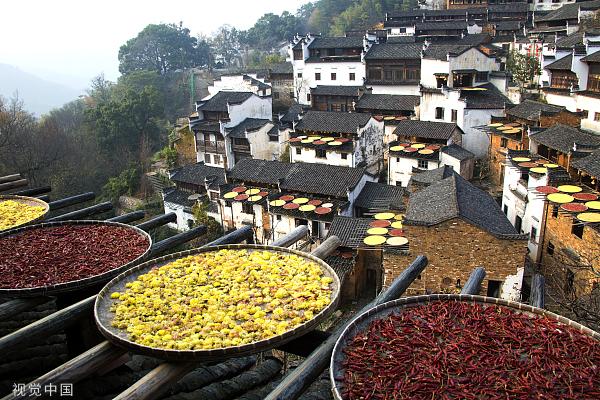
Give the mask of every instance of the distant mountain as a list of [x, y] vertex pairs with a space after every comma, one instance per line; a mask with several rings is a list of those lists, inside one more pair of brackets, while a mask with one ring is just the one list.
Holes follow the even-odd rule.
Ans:
[[84, 91], [79, 91], [61, 84], [45, 80], [33, 74], [24, 71], [14, 66], [0, 63], [0, 95], [6, 98], [10, 98], [17, 92], [21, 100], [23, 100], [25, 109], [39, 116], [51, 110], [77, 98]]

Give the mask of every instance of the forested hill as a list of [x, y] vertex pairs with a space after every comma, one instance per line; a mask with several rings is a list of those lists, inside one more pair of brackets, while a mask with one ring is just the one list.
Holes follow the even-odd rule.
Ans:
[[246, 31], [241, 33], [241, 42], [251, 47], [267, 50], [272, 48], [282, 41], [288, 40], [297, 33], [302, 34], [309, 32], [327, 35], [340, 36], [350, 29], [367, 28], [384, 19], [385, 13], [395, 11], [411, 9], [417, 7], [417, 0], [319, 0], [314, 2], [305, 4], [293, 14], [286, 11], [280, 15], [269, 13], [262, 16], [253, 27]]

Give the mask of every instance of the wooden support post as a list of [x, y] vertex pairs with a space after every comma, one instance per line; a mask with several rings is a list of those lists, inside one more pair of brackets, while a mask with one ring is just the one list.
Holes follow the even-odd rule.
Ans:
[[51, 187], [49, 186], [43, 186], [41, 187], [26, 189], [20, 191], [12, 192], [11, 195], [30, 196], [34, 196], [43, 194], [51, 192]]
[[161, 241], [153, 245], [150, 251], [150, 257], [154, 257], [172, 248], [187, 242], [193, 239], [203, 235], [207, 232], [206, 226], [202, 225], [186, 231]]
[[537, 273], [533, 275], [532, 281], [532, 285], [530, 297], [530, 304], [535, 307], [545, 308], [545, 277]]
[[6, 191], [20, 187], [27, 186], [29, 180], [25, 179], [21, 179], [17, 180], [3, 183], [0, 183], [0, 192], [2, 192]]
[[114, 222], [127, 223], [133, 222], [144, 218], [145, 216], [145, 211], [141, 210], [137, 211], [136, 211], [107, 219], [106, 221]]
[[[329, 365], [330, 358], [335, 344], [345, 328], [350, 323], [352, 319], [337, 327], [329, 338], [325, 341], [305, 359], [303, 363], [287, 375], [284, 379], [265, 399], [268, 400], [280, 400], [297, 399]], [[427, 265], [427, 258], [423, 256], [418, 256], [400, 275], [391, 285], [388, 289], [383, 292], [374, 300], [358, 312], [356, 316], [377, 305], [400, 297]]]
[[[74, 383], [90, 375], [95, 372], [101, 367], [119, 358], [126, 353], [126, 350], [114, 346], [107, 341], [105, 341], [43, 375], [30, 383], [40, 384], [43, 389], [47, 384]], [[15, 396], [11, 394], [3, 398], [2, 400], [30, 398], [27, 391], [25, 396]]]
[[150, 219], [137, 225], [138, 228], [147, 231], [151, 230], [164, 225], [171, 222], [176, 222], [177, 218], [176, 213], [168, 213]]
[[279, 239], [275, 241], [270, 245], [274, 246], [283, 247], [288, 247], [297, 242], [301, 239], [307, 236], [308, 232], [308, 227], [304, 225], [300, 225], [293, 230], [289, 233]]
[[332, 235], [318, 246], [311, 254], [312, 255], [318, 258], [323, 259], [327, 257], [333, 253], [341, 244], [340, 239], [336, 236]]
[[48, 195], [36, 195], [38, 196], [33, 196], [47, 203], [50, 202], [50, 196]]
[[113, 209], [113, 206], [111, 202], [104, 202], [92, 206], [61, 215], [51, 218], [47, 219], [46, 222], [54, 222], [72, 220], [83, 219], [87, 217], [109, 211]]
[[0, 176], [0, 183], [4, 183], [16, 181], [21, 179], [21, 175], [19, 174], [10, 174], [12, 175]]
[[73, 205], [78, 204], [92, 200], [95, 198], [95, 193], [91, 192], [84, 193], [57, 200], [49, 203], [50, 209], [52, 211], [59, 209], [68, 207]]
[[16, 299], [10, 300], [0, 304], [0, 321], [5, 320], [15, 315], [20, 313], [31, 309], [50, 300], [50, 298], [46, 297], [36, 297], [34, 298], [28, 298]]
[[251, 226], [247, 225], [242, 227], [219, 238], [207, 244], [206, 247], [210, 246], [214, 246], [226, 244], [231, 243], [240, 243], [253, 237], [253, 230]]
[[481, 267], [476, 267], [472, 272], [469, 277], [467, 281], [461, 290], [461, 294], [479, 295], [481, 289], [481, 285], [486, 275], [485, 269]]

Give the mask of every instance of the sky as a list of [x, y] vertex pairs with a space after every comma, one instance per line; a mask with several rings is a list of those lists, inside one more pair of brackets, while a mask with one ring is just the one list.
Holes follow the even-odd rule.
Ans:
[[64, 0], [17, 0], [3, 3], [0, 15], [0, 63], [11, 64], [46, 79], [53, 80], [79, 89], [86, 86], [91, 78], [103, 72], [107, 79], [114, 80], [118, 77], [118, 50], [127, 40], [134, 37], [149, 23], [182, 23], [190, 30], [192, 35], [202, 34], [209, 35], [225, 23], [240, 29], [246, 29], [252, 26], [259, 17], [268, 12], [279, 14], [285, 11], [295, 12], [307, 0], [221, 0], [217, 1], [147, 0], [143, 2], [132, 0], [107, 0], [99, 2]]

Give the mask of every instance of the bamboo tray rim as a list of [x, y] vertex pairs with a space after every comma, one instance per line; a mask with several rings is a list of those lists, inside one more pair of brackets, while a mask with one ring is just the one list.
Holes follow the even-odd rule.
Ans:
[[49, 204], [42, 200], [34, 197], [15, 195], [0, 195], [0, 202], [12, 200], [21, 203], [32, 206], [39, 206], [44, 207], [44, 212], [39, 216], [33, 219], [23, 223], [4, 230], [0, 230], [0, 234], [6, 232], [16, 229], [34, 224], [45, 219], [49, 212]]
[[459, 294], [432, 294], [406, 297], [386, 302], [371, 308], [354, 318], [343, 331], [337, 340], [331, 355], [329, 373], [334, 399], [339, 400], [344, 400], [342, 393], [343, 387], [341, 379], [344, 371], [341, 365], [344, 359], [343, 350], [351, 339], [358, 333], [363, 331], [370, 322], [386, 317], [392, 313], [408, 307], [417, 307], [435, 301], [458, 301], [472, 303], [506, 306], [514, 311], [539, 316], [544, 316], [574, 328], [582, 333], [600, 341], [600, 333], [567, 318], [549, 311], [523, 303], [491, 297], [475, 295]]
[[[134, 267], [113, 278], [98, 294], [94, 307], [94, 315], [98, 328], [103, 336], [112, 343], [120, 347], [137, 353], [151, 356], [171, 361], [214, 361], [253, 354], [271, 349], [288, 342], [305, 334], [313, 329], [336, 309], [339, 301], [341, 286], [339, 278], [333, 269], [324, 261], [307, 253], [282, 247], [252, 244], [230, 244], [198, 248], [171, 254], [150, 260]], [[109, 295], [115, 291], [121, 291], [125, 284], [136, 279], [140, 275], [155, 267], [159, 267], [175, 260], [186, 256], [210, 252], [216, 252], [224, 249], [235, 250], [268, 251], [298, 255], [319, 265], [325, 274], [333, 279], [332, 285], [331, 302], [311, 319], [280, 335], [243, 345], [216, 349], [198, 350], [186, 350], [164, 349], [142, 345], [129, 340], [126, 331], [111, 326], [113, 313], [109, 310], [114, 301]]]
[[139, 263], [147, 258], [150, 252], [152, 245], [152, 238], [148, 233], [135, 226], [130, 225], [117, 222], [92, 220], [72, 220], [68, 221], [49, 222], [26, 226], [5, 231], [0, 233], [0, 243], [3, 238], [21, 233], [30, 230], [60, 226], [75, 225], [102, 225], [117, 226], [129, 229], [144, 237], [148, 240], [148, 245], [145, 251], [137, 257], [129, 262], [118, 267], [99, 274], [77, 280], [43, 286], [23, 288], [0, 288], [0, 298], [10, 297], [18, 298], [44, 296], [81, 290], [96, 284], [105, 283], [113, 277]]

